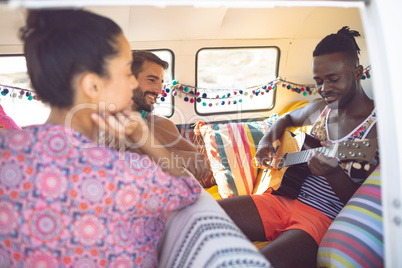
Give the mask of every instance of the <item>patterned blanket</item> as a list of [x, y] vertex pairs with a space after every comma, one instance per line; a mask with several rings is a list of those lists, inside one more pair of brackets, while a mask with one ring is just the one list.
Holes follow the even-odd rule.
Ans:
[[270, 263], [261, 255], [257, 249], [244, 235], [237, 227], [212, 197], [204, 190], [198, 200], [192, 205], [170, 215], [158, 248], [159, 256], [159, 267], [195, 268], [202, 267], [212, 268], [217, 267], [271, 267]]

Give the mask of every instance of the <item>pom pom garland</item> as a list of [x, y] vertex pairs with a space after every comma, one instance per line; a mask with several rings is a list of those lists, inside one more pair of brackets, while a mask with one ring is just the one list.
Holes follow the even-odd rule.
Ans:
[[[211, 100], [221, 100], [215, 102], [215, 105], [234, 105], [242, 103], [242, 98], [248, 97], [250, 99], [254, 97], [262, 96], [278, 89], [279, 86], [292, 92], [306, 96], [316, 94], [316, 89], [314, 84], [297, 84], [278, 77], [277, 79], [267, 83], [242, 89], [209, 89], [196, 87], [194, 86], [181, 84], [175, 80], [164, 86], [164, 90], [159, 97], [160, 102], [164, 102], [170, 93], [175, 96], [182, 98], [186, 102], [195, 103], [195, 102], [200, 103], [204, 106], [213, 107]], [[0, 84], [0, 96], [8, 96], [21, 99], [25, 97], [29, 100], [39, 100], [34, 91], [17, 87]], [[363, 80], [371, 78], [371, 65], [365, 68], [361, 79]], [[226, 92], [223, 94], [219, 94], [219, 92]], [[208, 90], [210, 93], [203, 92]]]
[[361, 79], [364, 80], [367, 78], [368, 79], [372, 78], [371, 77], [370, 70], [371, 72], [371, 66], [369, 66], [364, 69], [364, 74], [363, 74]]
[[26, 97], [29, 101], [34, 100], [38, 100], [37, 96], [32, 90], [19, 88], [17, 87], [0, 84], [0, 92], [1, 96], [7, 96], [7, 95], [12, 98], [17, 98], [21, 99], [24, 97]]
[[[301, 94], [304, 96], [312, 95], [317, 93], [316, 88], [314, 84], [300, 84], [288, 81], [279, 77], [278, 78], [270, 82], [264, 84], [241, 89], [213, 89], [201, 88], [189, 85], [182, 84], [175, 80], [170, 83], [171, 84], [166, 85], [164, 91], [160, 100], [163, 101], [166, 99], [167, 93], [172, 92], [174, 97], [175, 96], [182, 98], [184, 94], [184, 102], [199, 103], [203, 106], [207, 106], [212, 107], [213, 105], [210, 101], [214, 101], [215, 105], [234, 105], [242, 103], [242, 98], [247, 97], [251, 99], [255, 97], [262, 96], [276, 90], [281, 86], [285, 89], [295, 93]], [[364, 73], [361, 80], [372, 78], [370, 74], [371, 69], [370, 65], [364, 69]], [[218, 94], [221, 92], [226, 92], [222, 94]], [[209, 93], [203, 91], [208, 91]]]

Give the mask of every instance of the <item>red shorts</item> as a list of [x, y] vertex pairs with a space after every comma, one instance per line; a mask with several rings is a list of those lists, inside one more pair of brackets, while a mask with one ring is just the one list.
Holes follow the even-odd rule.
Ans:
[[311, 235], [319, 245], [328, 228], [333, 221], [322, 213], [304, 204], [297, 200], [295, 200], [278, 195], [273, 195], [269, 193], [265, 193], [261, 195], [251, 195], [252, 198], [258, 210], [264, 226], [265, 233], [267, 240], [272, 241], [278, 237], [283, 231], [294, 229], [299, 229], [304, 231]]

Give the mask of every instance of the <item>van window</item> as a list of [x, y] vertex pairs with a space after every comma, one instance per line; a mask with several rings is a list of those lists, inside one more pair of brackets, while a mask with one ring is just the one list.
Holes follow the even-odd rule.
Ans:
[[[30, 81], [27, 71], [25, 57], [22, 55], [0, 55], [0, 103], [7, 115], [8, 115], [21, 127], [34, 124], [43, 124], [47, 119], [50, 112], [50, 107], [47, 105], [36, 99], [36, 95], [31, 88]], [[169, 67], [165, 72], [165, 83], [170, 83], [173, 78], [174, 63], [173, 58], [173, 53], [168, 49], [151, 51], [162, 59], [169, 63]], [[160, 114], [166, 116], [172, 116], [173, 110], [173, 99], [172, 99], [171, 93], [164, 96], [160, 96], [159, 101], [155, 106], [155, 111]]]
[[[154, 106], [155, 113], [159, 114], [166, 117], [171, 117], [173, 114], [173, 103], [172, 92], [166, 93], [164, 89], [163, 92], [159, 97], [157, 102]], [[164, 77], [164, 85], [170, 84], [173, 79], [174, 75], [174, 54], [171, 50], [165, 49], [160, 49], [156, 50], [149, 50], [163, 60], [164, 60], [170, 64], [167, 70], [165, 70]]]
[[243, 47], [239, 48], [205, 48], [198, 51], [196, 61], [196, 89], [198, 97], [195, 103], [196, 112], [203, 115], [251, 111], [259, 111], [272, 109], [274, 105], [275, 85], [270, 83], [276, 79], [278, 72], [279, 52], [279, 48], [275, 47]]
[[22, 55], [0, 55], [0, 103], [4, 109], [5, 112], [21, 127], [34, 124], [41, 124], [46, 121], [50, 112], [50, 108], [40, 101], [36, 99], [36, 94], [32, 91], [29, 78], [27, 72], [25, 57]]

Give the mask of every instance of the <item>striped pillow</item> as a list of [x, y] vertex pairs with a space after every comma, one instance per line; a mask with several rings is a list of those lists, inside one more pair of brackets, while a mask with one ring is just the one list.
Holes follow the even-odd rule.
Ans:
[[224, 198], [241, 195], [247, 195], [252, 193], [258, 170], [254, 158], [257, 146], [259, 142], [268, 129], [279, 116], [274, 114], [264, 121], [255, 121], [247, 123], [208, 124], [202, 122], [198, 122], [194, 130], [196, 134], [202, 135], [205, 145], [206, 152], [217, 184], [220, 196]]
[[378, 167], [362, 185], [356, 192], [331, 225], [320, 244], [318, 255], [318, 267], [384, 267], [383, 256], [383, 238], [382, 217], [381, 194], [381, 185], [380, 170]]

